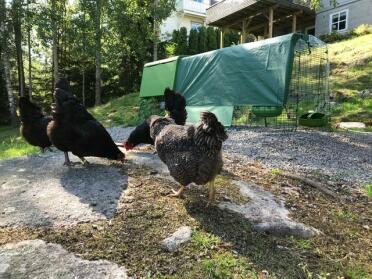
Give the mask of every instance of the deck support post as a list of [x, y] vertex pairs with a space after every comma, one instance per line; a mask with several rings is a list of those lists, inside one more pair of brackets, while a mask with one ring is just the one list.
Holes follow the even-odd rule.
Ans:
[[273, 36], [273, 17], [274, 11], [273, 7], [270, 7], [269, 10], [269, 38], [272, 38]]
[[224, 46], [224, 29], [221, 29], [220, 32], [220, 48], [222, 49]]
[[297, 29], [297, 15], [295, 14], [293, 14], [292, 19], [292, 33], [295, 33]]

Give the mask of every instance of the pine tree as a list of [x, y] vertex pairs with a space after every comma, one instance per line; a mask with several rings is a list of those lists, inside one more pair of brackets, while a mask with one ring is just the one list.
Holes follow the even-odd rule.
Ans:
[[[217, 39], [217, 35], [213, 27], [208, 27], [207, 30], [207, 49], [208, 51], [217, 49], [218, 47]], [[191, 33], [190, 34], [191, 36]]]
[[199, 36], [198, 45], [199, 53], [202, 53], [208, 51], [207, 44], [207, 32], [205, 27], [203, 26], [199, 28]]
[[197, 54], [198, 52], [198, 30], [196, 29], [192, 29], [190, 30], [189, 39], [189, 54]]
[[177, 43], [176, 54], [179, 55], [186, 55], [188, 52], [187, 35], [187, 30], [185, 27], [181, 27], [179, 31], [179, 34], [177, 39]]

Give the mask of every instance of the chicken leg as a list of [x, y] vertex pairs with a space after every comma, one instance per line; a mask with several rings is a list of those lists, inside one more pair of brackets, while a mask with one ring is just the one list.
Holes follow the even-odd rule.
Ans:
[[62, 165], [69, 166], [73, 166], [74, 165], [70, 160], [68, 154], [68, 152], [64, 152], [65, 160], [64, 164]]
[[181, 197], [183, 193], [185, 190], [185, 186], [181, 186], [181, 188], [177, 191], [176, 191], [172, 189], [172, 191], [173, 193], [169, 195], [172, 197]]

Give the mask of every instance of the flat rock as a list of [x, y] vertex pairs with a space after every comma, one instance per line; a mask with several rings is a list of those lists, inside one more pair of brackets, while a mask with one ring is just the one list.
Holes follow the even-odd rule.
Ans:
[[13, 244], [6, 244], [0, 248], [0, 278], [8, 279], [13, 278], [28, 278], [43, 279], [56, 278], [60, 279], [69, 278], [89, 279], [93, 278], [98, 279], [123, 279], [128, 278], [125, 268], [117, 266], [118, 265], [105, 260], [90, 261], [82, 259], [65, 250], [61, 245], [51, 243], [47, 243], [41, 240], [28, 240]]
[[222, 209], [227, 209], [241, 214], [252, 223], [252, 227], [257, 231], [266, 232], [276, 235], [291, 235], [304, 238], [308, 238], [319, 234], [319, 231], [313, 228], [305, 226], [306, 225], [294, 221], [288, 217], [289, 211], [285, 208], [283, 200], [276, 199], [273, 194], [258, 187], [242, 181], [233, 181], [233, 184], [239, 188], [242, 195], [250, 198], [249, 202], [242, 204], [238, 204], [231, 202], [221, 202], [218, 206]]
[[[54, 226], [67, 225], [98, 220], [112, 217], [116, 213], [118, 201], [123, 194], [126, 187], [128, 178], [120, 173], [120, 168], [110, 165], [110, 161], [97, 158], [87, 158], [91, 165], [85, 166], [79, 165], [72, 167], [63, 166], [64, 156], [62, 152], [55, 152], [0, 161], [0, 227], [25, 227]], [[73, 161], [79, 161], [78, 157], [70, 156]]]
[[129, 151], [131, 152], [126, 152], [126, 159], [129, 160], [138, 165], [142, 165], [150, 168], [156, 171], [160, 174], [167, 175], [169, 175], [169, 171], [167, 166], [159, 159], [158, 155], [139, 151]]
[[337, 128], [342, 129], [347, 129], [358, 128], [362, 128], [360, 129], [366, 128], [366, 125], [364, 123], [360, 122], [341, 122], [337, 124]]
[[184, 227], [181, 227], [175, 232], [173, 234], [166, 238], [162, 241], [162, 245], [167, 251], [172, 252], [176, 251], [181, 244], [186, 242], [190, 240], [191, 238], [192, 231], [191, 227], [187, 226], [182, 226]]

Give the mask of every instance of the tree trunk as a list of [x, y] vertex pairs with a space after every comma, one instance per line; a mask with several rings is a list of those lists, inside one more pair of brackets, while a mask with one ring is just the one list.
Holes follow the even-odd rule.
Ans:
[[9, 60], [8, 55], [8, 42], [7, 44], [8, 36], [8, 32], [6, 24], [6, 11], [5, 0], [0, 0], [0, 41], [2, 53], [1, 58], [1, 62], [4, 73], [5, 83], [6, 83], [6, 87], [8, 98], [9, 107], [11, 119], [11, 126], [17, 126], [17, 121], [16, 108], [14, 96], [12, 91], [11, 76], [11, 72]]
[[[31, 26], [30, 22], [28, 22], [27, 35], [28, 53], [28, 76], [29, 88], [28, 93], [30, 101], [32, 100], [32, 93], [33, 89], [32, 84], [32, 65], [31, 48], [32, 48], [31, 43]], [[29, 8], [30, 0], [28, 0], [27, 3], [27, 10], [29, 16]]]
[[53, 60], [53, 86], [54, 88], [54, 83], [58, 81], [59, 75], [58, 55], [58, 32], [56, 18], [56, 0], [52, 0], [51, 2], [52, 6], [52, 12], [51, 10], [52, 15], [51, 20], [52, 24], [53, 40], [52, 52]]
[[95, 21], [95, 30], [96, 34], [95, 39], [95, 45], [96, 67], [96, 71], [95, 75], [96, 79], [95, 90], [95, 105], [100, 105], [101, 103], [101, 28], [100, 24], [101, 18], [101, 0], [97, 0], [96, 2]]
[[[160, 33], [158, 29], [159, 29], [158, 23], [156, 19], [156, 12], [154, 12], [154, 24], [153, 22], [154, 34], [153, 51], [153, 61], [157, 61], [158, 59], [158, 41], [159, 33]], [[159, 1], [155, 0], [154, 1], [155, 10], [158, 3], [157, 2]]]
[[31, 48], [31, 28], [28, 28], [28, 35], [27, 39], [28, 43], [28, 75], [29, 89], [28, 91], [29, 99], [32, 100], [32, 93], [33, 89], [32, 85], [33, 81], [32, 80], [32, 65]]
[[85, 70], [83, 67], [82, 74], [82, 101], [84, 108], [85, 106]]
[[21, 7], [22, 9], [21, 2], [18, 0], [14, 0], [12, 6], [12, 18], [13, 22], [14, 32], [16, 51], [17, 62], [18, 76], [19, 92], [19, 96], [25, 96], [25, 81], [24, 68], [23, 61], [22, 44], [21, 13]]

